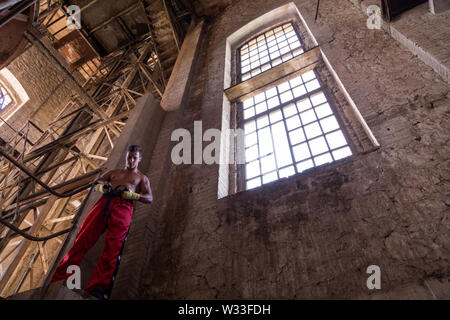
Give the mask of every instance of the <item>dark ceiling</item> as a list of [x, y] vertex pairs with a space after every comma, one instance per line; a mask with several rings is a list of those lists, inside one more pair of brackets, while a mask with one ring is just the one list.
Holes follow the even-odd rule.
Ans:
[[[180, 29], [180, 33], [186, 32], [191, 18], [186, 7], [180, 0], [147, 0], [143, 1], [135, 0], [64, 0], [65, 6], [76, 5], [81, 8], [81, 21], [84, 32], [88, 39], [94, 47], [103, 56], [132, 43], [141, 40], [141, 38], [149, 33], [150, 29], [155, 29], [159, 27], [155, 25], [158, 21], [162, 26], [164, 23], [158, 20], [162, 17], [167, 20], [167, 25], [170, 25], [166, 12], [173, 16], [173, 22]], [[169, 27], [167, 32], [172, 33]], [[183, 33], [178, 36], [182, 37]]]

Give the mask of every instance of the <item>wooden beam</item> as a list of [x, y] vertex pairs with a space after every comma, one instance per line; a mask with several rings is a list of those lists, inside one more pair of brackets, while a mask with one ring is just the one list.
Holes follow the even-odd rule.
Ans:
[[[20, 246], [16, 253], [8, 265], [8, 267], [4, 275], [0, 281], [0, 296], [9, 296], [12, 289], [19, 274], [22, 268], [18, 268], [19, 264], [23, 264], [27, 259], [24, 259], [25, 254], [29, 251], [30, 245], [37, 244], [25, 239]], [[29, 233], [31, 235], [36, 236], [47, 214], [52, 208], [55, 204], [57, 199], [56, 197], [51, 197], [47, 202], [44, 208], [38, 218], [35, 222]]]
[[80, 12], [81, 12], [87, 9], [98, 2], [100, 0], [93, 0], [91, 1], [87, 4], [84, 6], [80, 8]]
[[44, 273], [47, 273], [48, 268], [48, 264], [46, 259], [46, 255], [44, 251], [44, 245], [40, 242], [39, 241], [38, 245], [41, 259], [43, 267]]
[[67, 216], [50, 220], [46, 221], [45, 224], [46, 226], [50, 226], [52, 224], [62, 222], [69, 220], [71, 220], [76, 216], [74, 215], [70, 215], [68, 216]]
[[137, 3], [121, 11], [120, 12], [109, 19], [92, 28], [89, 32], [89, 36], [110, 23], [116, 19], [135, 10], [136, 9], [140, 6], [140, 3]]
[[[63, 183], [57, 185], [52, 188], [58, 192], [61, 193], [69, 192], [88, 184], [102, 171], [98, 169], [88, 172], [88, 173], [69, 180]], [[46, 190], [43, 190], [19, 199], [19, 205], [23, 205], [23, 202], [29, 203], [30, 202], [37, 201], [44, 196], [48, 195], [50, 193]], [[15, 203], [6, 207], [3, 211], [5, 213], [15, 210], [16, 205]]]
[[70, 63], [70, 68], [72, 71], [76, 71], [76, 70], [96, 57], [95, 53], [91, 52], [90, 53], [85, 55], [78, 60], [71, 64]]
[[240, 83], [225, 90], [225, 94], [230, 101], [241, 101], [254, 94], [256, 90], [263, 91], [268, 85], [272, 85], [275, 81], [297, 72], [303, 73], [313, 68], [319, 61], [321, 55], [319, 47], [316, 47], [284, 63], [266, 71], [250, 79]]
[[76, 39], [78, 39], [80, 36], [79, 32], [76, 30], [74, 30], [72, 31], [60, 39], [53, 43], [53, 47], [57, 50], [60, 48]]
[[146, 66], [145, 66], [141, 63], [139, 63], [139, 67], [141, 71], [145, 76], [152, 84], [157, 92], [162, 98], [163, 95], [163, 90], [160, 89], [156, 79], [149, 73]]
[[[31, 201], [27, 201], [26, 203], [20, 203], [18, 213], [20, 213], [28, 211], [38, 207], [44, 205], [47, 200], [45, 197], [40, 197]], [[11, 205], [8, 207], [4, 209], [1, 217], [4, 219], [7, 219], [11, 217], [16, 211], [16, 207], [15, 205]]]
[[86, 127], [80, 129], [68, 134], [61, 137], [40, 148], [26, 155], [23, 162], [27, 162], [36, 158], [62, 145], [76, 140], [85, 135], [93, 132], [99, 128], [114, 122], [114, 121], [119, 120], [128, 116], [129, 111], [125, 111], [120, 114], [113, 117], [107, 120], [95, 122]]
[[107, 161], [107, 158], [106, 157], [102, 157], [97, 155], [90, 154], [86, 154], [85, 156], [91, 158], [104, 161]]
[[165, 13], [166, 13], [169, 23], [169, 24], [171, 28], [171, 32], [178, 50], [179, 52], [181, 47], [180, 41], [175, 27], [175, 21], [173, 21], [174, 18], [167, 5], [166, 0], [162, 0]]
[[181, 0], [182, 2], [191, 14], [193, 20], [197, 20], [199, 17], [198, 13], [197, 13], [193, 4], [192, 5], [192, 0]]
[[122, 17], [118, 17], [117, 20], [117, 21], [124, 32], [127, 36], [130, 42], [136, 40], [135, 36], [126, 24]]

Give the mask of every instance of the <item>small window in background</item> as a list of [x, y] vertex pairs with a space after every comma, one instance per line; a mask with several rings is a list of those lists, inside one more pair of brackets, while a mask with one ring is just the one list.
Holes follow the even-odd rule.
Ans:
[[8, 93], [5, 88], [3, 88], [0, 84], [0, 109], [1, 111], [13, 103], [12, 99]]

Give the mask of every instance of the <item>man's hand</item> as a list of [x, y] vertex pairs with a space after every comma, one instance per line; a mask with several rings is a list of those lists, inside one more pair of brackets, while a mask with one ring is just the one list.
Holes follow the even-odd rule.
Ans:
[[110, 189], [109, 185], [105, 185], [100, 183], [95, 185], [95, 190], [100, 192], [104, 194], [108, 193], [109, 191], [109, 187]]
[[97, 179], [94, 183], [95, 185], [96, 183], [95, 190], [105, 194], [109, 192], [111, 188], [111, 181], [110, 183], [111, 177], [111, 171], [108, 171], [107, 173]]
[[139, 200], [140, 198], [140, 194], [127, 190], [128, 191], [123, 191], [121, 195], [122, 199], [131, 200]]

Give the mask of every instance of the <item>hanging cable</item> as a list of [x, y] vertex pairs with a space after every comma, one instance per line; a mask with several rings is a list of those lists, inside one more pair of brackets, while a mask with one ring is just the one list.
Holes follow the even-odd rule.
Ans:
[[[66, 193], [60, 193], [56, 191], [44, 183], [38, 178], [32, 174], [29, 170], [17, 161], [10, 155], [0, 148], [0, 155], [4, 156], [7, 160], [11, 162], [23, 172], [35, 181], [46, 190], [50, 193], [60, 198], [67, 198], [72, 196], [86, 189], [86, 186], [84, 186], [77, 188], [70, 192]], [[87, 186], [92, 186], [92, 183]]]
[[[66, 229], [45, 237], [38, 237], [32, 236], [13, 225], [1, 218], [0, 217], [0, 222], [13, 231], [14, 233], [18, 234], [28, 240], [36, 242], [43, 242], [60, 236], [70, 232], [73, 230], [76, 224], [73, 224], [72, 227]], [[82, 204], [78, 210], [77, 215], [75, 216], [73, 221], [77, 221], [78, 219], [81, 215], [86, 205], [87, 200], [90, 196], [91, 195], [94, 188], [92, 187], [91, 187], [89, 192]]]

